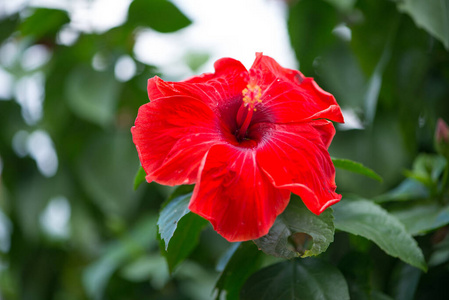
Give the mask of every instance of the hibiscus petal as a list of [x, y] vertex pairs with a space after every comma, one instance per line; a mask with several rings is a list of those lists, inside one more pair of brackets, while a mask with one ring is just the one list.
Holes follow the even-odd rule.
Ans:
[[256, 239], [268, 233], [277, 216], [285, 209], [289, 200], [290, 192], [286, 190], [281, 190], [274, 187], [267, 176], [261, 171], [256, 161], [256, 153], [254, 149], [237, 148], [230, 145], [218, 145], [212, 147], [203, 160], [200, 170], [199, 180], [195, 187], [189, 208], [193, 212], [209, 220], [216, 231], [230, 242]]
[[332, 123], [326, 120], [315, 120], [315, 121], [308, 123], [311, 125], [315, 128], [320, 135], [322, 141], [327, 150], [328, 149], [336, 132], [336, 131]]
[[237, 96], [241, 96], [242, 91], [247, 84], [248, 72], [244, 66], [239, 61], [229, 58], [222, 58], [214, 63], [215, 73], [208, 73], [193, 77], [182, 82], [166, 82], [156, 76], [148, 80], [148, 84], [147, 89], [150, 100], [154, 101], [164, 97], [176, 95], [183, 95], [198, 99], [209, 105], [212, 109], [216, 109], [218, 105], [222, 105], [228, 101], [233, 101]]
[[266, 139], [257, 150], [257, 161], [262, 170], [269, 176], [275, 187], [287, 189], [301, 197], [305, 205], [315, 214], [319, 214], [328, 207], [341, 199], [341, 195], [335, 193], [335, 169], [328, 153], [327, 148], [335, 132], [331, 123], [323, 120], [318, 120], [307, 123], [293, 124], [261, 124], [255, 130], [265, 131]]
[[261, 53], [256, 53], [256, 58], [251, 68], [251, 69], [256, 70], [260, 70], [259, 74], [261, 81], [266, 85], [276, 80], [276, 79], [280, 79], [298, 84], [300, 84], [306, 77], [300, 72], [296, 70], [285, 68], [281, 66], [272, 58], [268, 56], [265, 56]]
[[298, 71], [281, 67], [275, 60], [269, 57], [257, 53], [257, 57], [251, 69], [255, 71], [259, 75], [258, 82], [263, 92], [261, 97], [262, 102], [259, 108], [258, 106], [260, 122], [265, 121], [276, 123], [280, 123], [301, 122], [321, 118], [327, 119], [338, 122], [344, 122], [341, 111], [334, 97], [320, 88], [312, 78], [308, 78]]
[[243, 77], [247, 76], [247, 70], [240, 61], [230, 58], [221, 58], [214, 63], [214, 67], [215, 71], [214, 73], [206, 73], [199, 76], [195, 76], [185, 81], [191, 83], [204, 83], [212, 79], [220, 77], [230, 80], [234, 78]]
[[141, 106], [134, 126], [131, 130], [141, 163], [147, 174], [147, 182], [156, 181], [162, 184], [171, 185], [196, 183], [198, 169], [203, 157], [212, 145], [220, 143], [223, 138], [220, 122], [210, 108], [200, 101], [185, 96], [172, 96], [167, 98], [161, 98], [157, 101], [151, 102]]

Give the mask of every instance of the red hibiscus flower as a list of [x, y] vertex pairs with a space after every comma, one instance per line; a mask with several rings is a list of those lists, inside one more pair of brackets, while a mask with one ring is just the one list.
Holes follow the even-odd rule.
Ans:
[[151, 78], [148, 83], [148, 91], [150, 102], [140, 107], [132, 134], [148, 182], [154, 181], [166, 185], [196, 184], [189, 206], [191, 211], [209, 220], [216, 231], [229, 241], [240, 241], [256, 239], [268, 233], [276, 218], [287, 206], [292, 192], [300, 196], [305, 205], [315, 214], [319, 214], [331, 205], [339, 201], [342, 195], [335, 193], [335, 170], [327, 150], [335, 133], [335, 129], [330, 121], [343, 122], [341, 111], [333, 96], [320, 88], [312, 78], [304, 77], [299, 71], [283, 68], [273, 59], [258, 53], [249, 72], [238, 60], [224, 58], [215, 62], [215, 73], [198, 76], [182, 82], [166, 82], [157, 77]]

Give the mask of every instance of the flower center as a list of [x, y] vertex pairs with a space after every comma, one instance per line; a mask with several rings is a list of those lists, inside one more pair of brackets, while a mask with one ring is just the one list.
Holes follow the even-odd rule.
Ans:
[[242, 141], [246, 137], [248, 128], [250, 124], [253, 114], [256, 110], [256, 104], [262, 102], [261, 98], [262, 92], [260, 86], [256, 85], [252, 80], [242, 92], [243, 97], [242, 99], [243, 103], [241, 105], [237, 114], [237, 119], [236, 117], [237, 124], [237, 128], [236, 136], [238, 141]]

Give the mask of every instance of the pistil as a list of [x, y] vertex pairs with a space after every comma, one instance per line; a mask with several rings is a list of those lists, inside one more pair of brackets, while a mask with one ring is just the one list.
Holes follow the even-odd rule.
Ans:
[[261, 88], [252, 81], [246, 87], [242, 92], [243, 97], [242, 100], [243, 102], [238, 111], [236, 120], [237, 122], [238, 130], [236, 136], [239, 141], [243, 140], [245, 137], [252, 118], [253, 114], [256, 110], [256, 104], [262, 102], [261, 97]]

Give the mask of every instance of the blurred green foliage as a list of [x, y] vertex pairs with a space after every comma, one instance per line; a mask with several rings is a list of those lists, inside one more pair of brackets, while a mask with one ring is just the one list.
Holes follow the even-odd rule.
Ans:
[[[170, 217], [178, 223], [170, 234], [157, 232], [160, 209], [177, 203], [165, 202], [172, 190], [155, 184], [132, 184], [140, 164], [129, 132], [140, 105], [147, 102], [146, 83], [158, 70], [137, 60], [133, 51], [137, 32], [144, 27], [168, 34], [192, 23], [174, 4], [166, 0], [133, 0], [130, 5], [127, 22], [104, 32], [76, 32], [73, 43], [61, 43], [60, 36], [71, 20], [68, 13], [63, 10], [25, 6], [18, 12], [0, 18], [0, 67], [14, 79], [10, 98], [0, 102], [0, 298], [8, 300], [89, 299], [211, 299], [214, 286], [219, 290], [217, 298], [236, 299], [242, 286], [242, 299], [274, 299], [286, 291], [295, 296], [299, 288], [307, 292], [300, 295], [310, 299], [313, 289], [335, 297], [357, 299], [446, 299], [449, 276], [449, 184], [447, 159], [434, 153], [433, 136], [437, 118], [449, 119], [449, 0], [313, 0], [289, 1], [287, 22], [292, 46], [300, 63], [300, 70], [337, 98], [352, 128], [340, 127], [329, 152], [334, 156], [356, 160], [373, 169], [384, 178], [383, 184], [341, 169], [336, 172], [339, 192], [357, 194], [367, 199], [340, 203], [335, 209], [336, 236], [321, 258], [283, 262], [259, 252], [252, 242], [231, 245], [218, 236], [202, 219], [190, 213]], [[413, 235], [417, 241], [387, 240], [362, 227], [349, 236], [347, 223], [382, 227], [391, 223], [391, 230]], [[117, 62], [124, 57], [131, 59], [137, 70], [129, 80], [120, 80], [114, 73]], [[45, 48], [49, 58], [39, 66], [26, 65], [27, 51], [36, 45]], [[430, 269], [426, 273], [384, 253], [403, 258], [411, 250], [409, 262], [418, 266], [422, 258], [414, 258], [418, 244]], [[194, 71], [209, 58], [207, 53], [185, 55], [186, 61]], [[42, 100], [42, 111], [30, 109], [24, 101], [23, 93], [31, 93]], [[318, 280], [332, 275], [331, 285], [315, 287], [310, 278]], [[178, 191], [170, 199], [186, 200], [186, 190]], [[353, 220], [344, 214], [354, 210], [360, 217]], [[56, 167], [52, 152], [42, 150], [45, 143], [57, 156]], [[298, 274], [302, 281], [287, 281]], [[43, 89], [33, 85], [34, 80], [43, 84]]]

